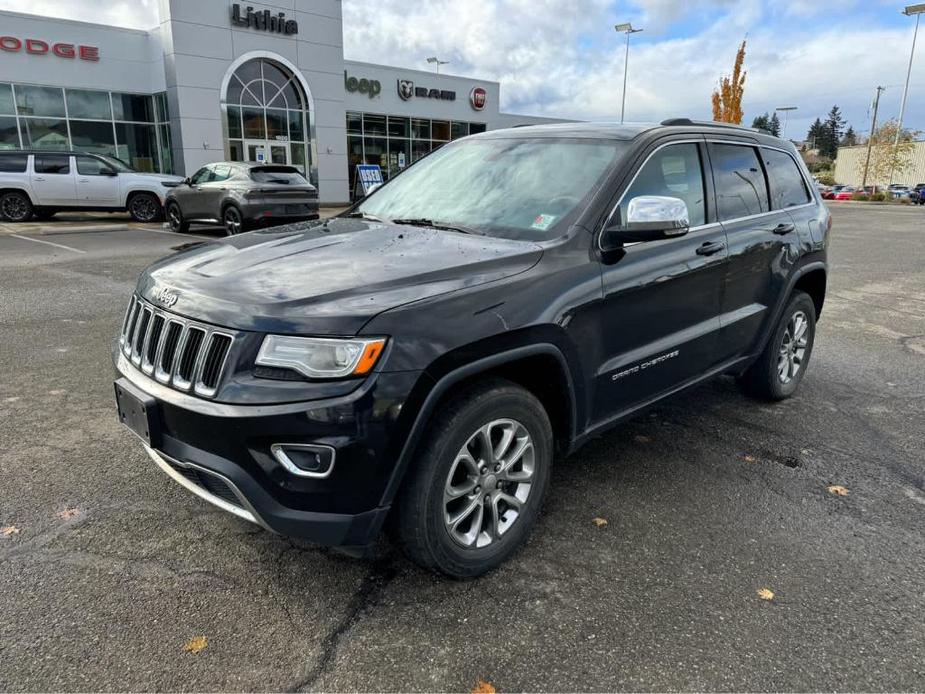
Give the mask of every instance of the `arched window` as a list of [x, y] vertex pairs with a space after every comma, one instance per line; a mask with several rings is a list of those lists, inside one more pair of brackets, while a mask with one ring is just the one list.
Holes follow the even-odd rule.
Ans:
[[258, 58], [244, 63], [238, 67], [230, 78], [223, 100], [227, 117], [228, 155], [232, 161], [264, 161], [268, 163], [291, 164], [300, 168], [317, 186], [317, 175], [311, 159], [311, 119], [310, 104], [298, 79], [285, 66], [270, 59]]

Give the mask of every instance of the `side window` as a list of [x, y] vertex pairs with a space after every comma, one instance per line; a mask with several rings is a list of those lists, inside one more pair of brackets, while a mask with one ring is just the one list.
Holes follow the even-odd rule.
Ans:
[[34, 165], [35, 173], [40, 174], [66, 175], [70, 173], [70, 155], [54, 155], [46, 154], [44, 155], [36, 155]]
[[210, 169], [207, 167], [203, 167], [194, 174], [191, 178], [191, 184], [201, 184], [207, 182], [210, 175]]
[[28, 155], [24, 154], [4, 154], [0, 153], [0, 172], [7, 173], [24, 173], [27, 167]]
[[753, 147], [738, 145], [714, 144], [710, 147], [716, 193], [718, 214], [721, 221], [726, 221], [769, 211], [769, 199], [767, 187], [761, 164]]
[[768, 176], [770, 186], [771, 202], [771, 208], [775, 210], [783, 209], [809, 203], [811, 199], [803, 177], [795, 161], [787, 154], [781, 151], [761, 148], [761, 150]]
[[77, 172], [81, 175], [85, 175], [96, 176], [100, 175], [101, 170], [108, 167], [100, 160], [93, 157], [79, 156], [76, 159]]
[[623, 197], [620, 207], [621, 219], [626, 219], [626, 210], [629, 203], [634, 197], [655, 195], [680, 198], [687, 204], [691, 226], [700, 226], [705, 224], [706, 215], [703, 173], [699, 149], [697, 145], [692, 143], [686, 143], [667, 146], [657, 151], [644, 165]]
[[220, 182], [228, 180], [231, 175], [231, 167], [226, 165], [214, 165], [208, 180], [208, 182]]

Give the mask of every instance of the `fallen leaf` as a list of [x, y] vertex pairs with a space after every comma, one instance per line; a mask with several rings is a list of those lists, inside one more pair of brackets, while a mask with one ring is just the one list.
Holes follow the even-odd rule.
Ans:
[[767, 588], [763, 588], [757, 591], [758, 597], [763, 600], [769, 601], [773, 600], [775, 596], [774, 592]]
[[598, 528], [602, 527], [607, 526], [608, 522], [606, 519], [599, 517], [595, 517], [592, 521]]
[[68, 508], [64, 510], [57, 513], [56, 517], [63, 520], [68, 520], [80, 514], [80, 510], [77, 508]]
[[184, 651], [189, 653], [198, 654], [208, 646], [208, 639], [204, 636], [198, 636], [191, 639], [184, 647]]
[[490, 683], [479, 679], [475, 687], [471, 690], [472, 694], [496, 694], [496, 688]]
[[753, 464], [758, 462], [757, 458], [751, 455], [745, 455], [744, 454], [743, 459], [745, 462]]
[[843, 486], [837, 485], [831, 485], [827, 487], [828, 492], [834, 495], [840, 496], [844, 497], [849, 495], [848, 489]]
[[20, 533], [20, 529], [15, 526], [5, 526], [0, 528], [0, 535], [7, 537]]
[[644, 444], [650, 443], [652, 439], [650, 437], [642, 435], [637, 435], [634, 439], [637, 443]]

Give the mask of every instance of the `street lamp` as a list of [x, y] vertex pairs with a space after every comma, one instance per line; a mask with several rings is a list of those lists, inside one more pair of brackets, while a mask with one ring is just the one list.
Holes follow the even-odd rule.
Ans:
[[642, 29], [634, 29], [630, 22], [615, 25], [615, 29], [617, 33], [626, 33], [626, 47], [624, 69], [624, 77], [620, 123], [624, 123], [628, 67], [629, 45], [630, 34], [642, 32]]
[[443, 65], [449, 64], [449, 61], [443, 61], [435, 57], [430, 57], [426, 59], [427, 63], [435, 65], [436, 74], [440, 74], [440, 66]]
[[794, 111], [799, 109], [795, 106], [786, 106], [784, 107], [779, 107], [775, 108], [775, 112], [780, 111], [785, 113], [785, 117], [783, 129], [781, 136], [786, 139], [787, 127], [789, 120], [789, 112]]
[[[915, 27], [906, 78], [901, 103], [896, 134], [894, 144], [894, 155], [893, 160], [895, 163], [895, 154], [898, 149], [902, 131], [903, 120], [915, 51], [920, 15], [925, 12], [925, 4], [918, 4], [908, 6], [903, 10], [903, 14], [916, 17]], [[891, 165], [890, 180], [892, 184], [893, 168]]]

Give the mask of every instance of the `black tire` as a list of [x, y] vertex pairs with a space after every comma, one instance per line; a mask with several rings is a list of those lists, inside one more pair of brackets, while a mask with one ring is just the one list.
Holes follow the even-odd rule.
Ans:
[[154, 194], [141, 192], [131, 195], [127, 204], [128, 211], [135, 222], [144, 223], [151, 223], [159, 221], [163, 212], [160, 201]]
[[[807, 370], [812, 352], [816, 329], [816, 315], [815, 306], [810, 296], [802, 291], [796, 291], [790, 299], [765, 349], [754, 363], [738, 380], [740, 386], [746, 394], [763, 400], [778, 401], [791, 397], [797, 389]], [[806, 339], [802, 354], [797, 360], [798, 346], [793, 344], [791, 333], [794, 328], [794, 322], [800, 314], [806, 319], [805, 335]], [[794, 363], [798, 364], [798, 371], [791, 373]], [[786, 379], [782, 372], [786, 369]]]
[[176, 233], [185, 233], [189, 231], [190, 224], [185, 220], [179, 204], [174, 201], [169, 201], [166, 206], [166, 217], [170, 230]]
[[[536, 522], [549, 481], [553, 456], [553, 434], [548, 416], [539, 400], [525, 389], [504, 380], [494, 380], [481, 383], [464, 391], [443, 406], [432, 421], [397, 499], [390, 521], [391, 534], [408, 557], [423, 567], [456, 578], [471, 578], [492, 570], [510, 558], [524, 543]], [[490, 489], [488, 480], [506, 475], [499, 462], [487, 475], [467, 476], [468, 466], [463, 471], [465, 480], [461, 484], [480, 484], [448, 505], [444, 497], [446, 486], [452, 484], [458, 471], [459, 453], [475, 439], [479, 430], [491, 424], [498, 426], [519, 425], [518, 433], [526, 432], [532, 442], [532, 478], [519, 512], [501, 498], [505, 495], [523, 494], [523, 484], [501, 480], [490, 493], [480, 493], [481, 483]], [[450, 534], [457, 528], [448, 528], [447, 510], [456, 513], [464, 507], [475, 509], [478, 516], [478, 529], [473, 515], [465, 529], [476, 538], [467, 548]], [[519, 458], [511, 451], [513, 475], [525, 475], [528, 457], [525, 453]], [[508, 521], [510, 525], [499, 533], [491, 532]], [[479, 530], [484, 527], [486, 546], [477, 546], [484, 536]], [[522, 444], [525, 439], [518, 435], [513, 440]], [[489, 429], [489, 437], [500, 432], [496, 429]]]
[[35, 209], [34, 214], [35, 218], [44, 221], [49, 220], [57, 214], [57, 210], [41, 209]]
[[20, 191], [9, 191], [0, 196], [0, 217], [3, 221], [17, 223], [29, 221], [33, 214], [33, 206], [28, 196], [24, 193]]
[[228, 205], [223, 209], [222, 216], [222, 223], [228, 236], [236, 235], [246, 231], [244, 219], [240, 209], [233, 205]]

